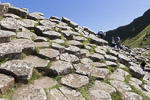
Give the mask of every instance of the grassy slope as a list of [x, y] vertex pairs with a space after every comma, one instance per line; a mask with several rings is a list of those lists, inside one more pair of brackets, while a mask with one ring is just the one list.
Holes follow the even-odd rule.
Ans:
[[[150, 46], [150, 35], [149, 37], [145, 35], [147, 34], [150, 34], [150, 25], [148, 26], [135, 37], [130, 38], [126, 39], [123, 43], [124, 45], [128, 45], [133, 48], [136, 47], [141, 47]], [[145, 36], [147, 38], [148, 39], [144, 40]]]

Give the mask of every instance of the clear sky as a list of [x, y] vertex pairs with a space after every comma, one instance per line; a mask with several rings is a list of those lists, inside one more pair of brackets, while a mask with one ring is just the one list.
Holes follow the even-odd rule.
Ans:
[[105, 32], [106, 31], [114, 29], [120, 26], [122, 26], [128, 24], [134, 20], [132, 19], [138, 18], [136, 17], [142, 16], [144, 12], [150, 8], [150, 0], [1, 0], [2, 2], [3, 3], [8, 2], [17, 7], [28, 8], [30, 13], [33, 12], [42, 12], [46, 18], [50, 18], [50, 16], [56, 16], [60, 18], [65, 17], [66, 17], [77, 23], [80, 26], [86, 26], [96, 32], [100, 29], [103, 28]]

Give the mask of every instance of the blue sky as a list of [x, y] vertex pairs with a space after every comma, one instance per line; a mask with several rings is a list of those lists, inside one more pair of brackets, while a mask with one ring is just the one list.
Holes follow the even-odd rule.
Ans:
[[100, 29], [103, 28], [105, 32], [106, 31], [114, 29], [120, 26], [122, 26], [128, 24], [134, 20], [132, 19], [138, 18], [136, 17], [142, 16], [144, 12], [150, 8], [150, 0], [1, 0], [2, 2], [3, 3], [8, 2], [17, 7], [28, 8], [30, 13], [33, 12], [42, 12], [46, 18], [49, 18], [51, 16], [57, 16], [61, 18], [64, 17], [66, 17], [79, 24], [79, 26], [86, 26], [96, 32]]

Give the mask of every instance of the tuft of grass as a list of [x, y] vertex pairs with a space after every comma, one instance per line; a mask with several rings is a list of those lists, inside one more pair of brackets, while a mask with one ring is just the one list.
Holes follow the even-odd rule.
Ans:
[[113, 73], [117, 68], [116, 67], [112, 67], [107, 65], [106, 68], [110, 71], [108, 72]]
[[43, 76], [42, 73], [38, 72], [38, 70], [34, 69], [32, 75], [31, 79], [29, 81], [30, 84], [33, 84], [34, 82], [34, 80], [41, 78]]
[[112, 99], [113, 100], [121, 100], [122, 96], [122, 95], [117, 89], [117, 91], [110, 94]]
[[29, 31], [35, 33], [35, 32], [32, 28], [32, 30]]
[[54, 79], [59, 83], [60, 83], [61, 79], [63, 76], [61, 75], [57, 75]]
[[0, 60], [0, 65], [6, 62], [7, 60], [8, 62], [8, 58], [4, 58], [6, 59]]
[[62, 31], [62, 29], [59, 28], [58, 31], [60, 34]]
[[49, 61], [49, 62], [46, 68], [49, 69], [51, 67], [52, 63], [52, 61]]
[[40, 49], [37, 47], [35, 47], [34, 51], [36, 52], [34, 53], [39, 53]]
[[21, 55], [21, 59], [24, 59], [27, 55], [28, 54], [22, 53]]
[[107, 49], [106, 53], [109, 54], [111, 54], [109, 49]]
[[54, 88], [58, 89], [60, 89], [58, 88], [63, 86], [59, 84], [57, 85], [56, 85], [52, 87], [48, 88], [50, 89], [54, 89]]
[[0, 21], [3, 19], [5, 18], [2, 16], [0, 16]]
[[38, 22], [34, 24], [35, 27], [39, 25], [40, 21], [40, 20], [35, 21]]
[[106, 63], [106, 60], [105, 59], [101, 59], [100, 62], [102, 63]]
[[86, 100], [89, 100], [88, 91], [88, 87], [84, 86], [78, 89], [78, 90]]

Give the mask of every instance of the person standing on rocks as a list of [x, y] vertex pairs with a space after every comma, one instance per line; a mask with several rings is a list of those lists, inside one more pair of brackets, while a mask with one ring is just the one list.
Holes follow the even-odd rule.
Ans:
[[117, 44], [117, 49], [120, 49], [121, 45], [120, 47], [120, 37], [116, 37], [115, 40], [116, 46]]
[[145, 61], [142, 61], [141, 65], [140, 65], [143, 70], [144, 71], [145, 71], [145, 67], [146, 63]]
[[103, 29], [100, 29], [97, 34], [98, 34], [98, 37], [103, 38], [105, 35], [106, 37], [106, 34]]
[[113, 48], [114, 46], [114, 49], [116, 45], [113, 35], [112, 37], [112, 41], [111, 44]]

